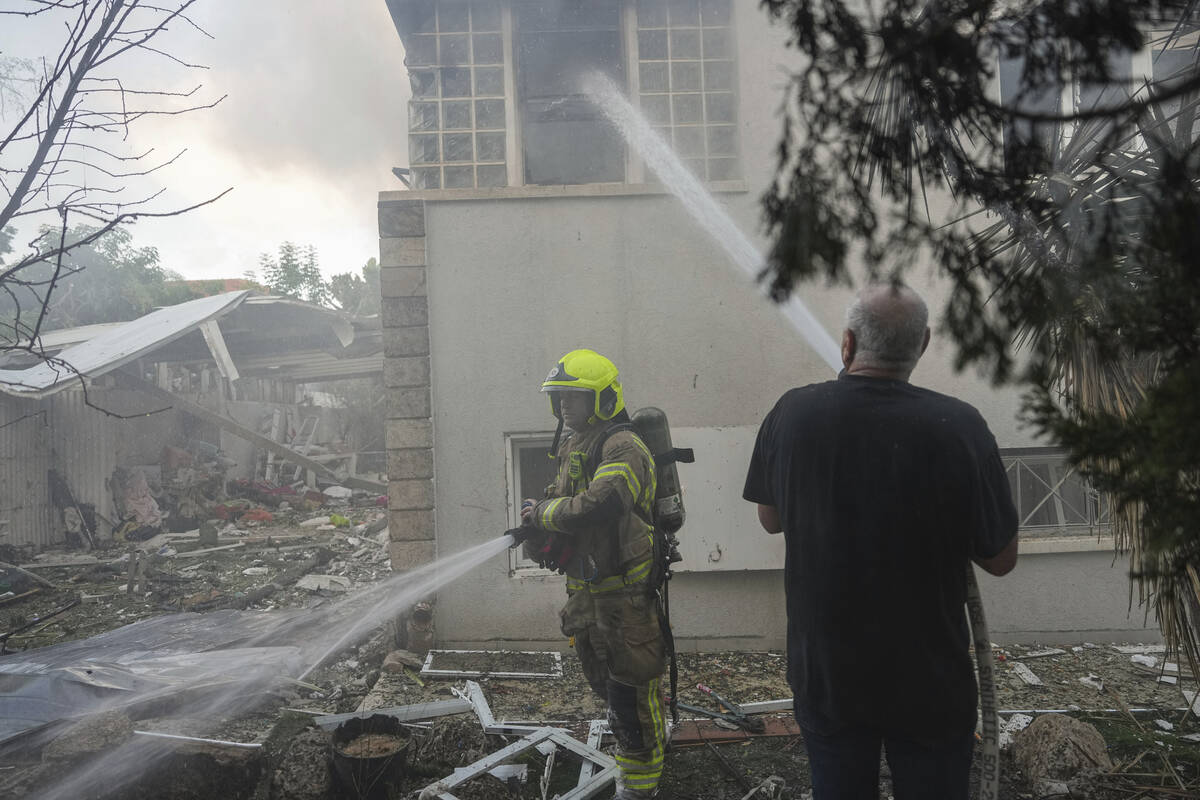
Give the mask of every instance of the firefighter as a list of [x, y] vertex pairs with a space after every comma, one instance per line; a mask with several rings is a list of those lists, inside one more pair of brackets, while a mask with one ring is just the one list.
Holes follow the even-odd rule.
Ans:
[[542, 565], [565, 573], [568, 599], [560, 614], [563, 635], [571, 637], [591, 689], [606, 700], [620, 774], [616, 799], [654, 798], [662, 772], [666, 735], [660, 680], [664, 665], [665, 643], [651, 577], [656, 531], [651, 523], [657, 476], [651, 452], [630, 426], [617, 369], [610, 360], [592, 350], [580, 349], [565, 354], [541, 385], [559, 422], [556, 446], [564, 426], [571, 430], [556, 452], [559, 467], [556, 481], [542, 500], [526, 499], [522, 507], [522, 523], [534, 529], [524, 540], [525, 554]]

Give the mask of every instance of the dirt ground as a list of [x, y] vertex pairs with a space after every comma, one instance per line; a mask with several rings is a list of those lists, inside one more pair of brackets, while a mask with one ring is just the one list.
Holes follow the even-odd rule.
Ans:
[[[46, 553], [25, 563], [17, 552], [0, 554], [0, 560], [20, 561], [51, 587], [17, 573], [6, 573], [13, 595], [0, 600], [0, 637], [9, 653], [92, 636], [147, 617], [184, 610], [298, 608], [387, 577], [386, 532], [375, 509], [341, 509], [351, 527], [331, 529], [298, 526], [310, 514], [279, 514], [269, 523], [226, 527], [213, 551], [187, 535], [150, 542], [132, 592], [127, 545], [88, 553]], [[220, 722], [218, 739], [263, 745], [255, 763], [231, 769], [225, 785], [216, 779], [222, 760], [177, 762], [173, 781], [150, 773], [139, 784], [96, 797], [354, 798], [370, 796], [415, 798], [421, 789], [515, 740], [485, 735], [472, 712], [404, 726], [411, 742], [402, 749], [403, 770], [389, 774], [387, 791], [375, 794], [345, 778], [346, 765], [332, 757], [331, 734], [312, 726], [316, 716], [453, 699], [465, 680], [421, 675], [415, 665], [396, 672], [383, 669], [383, 660], [395, 647], [394, 632], [386, 626], [305, 679], [305, 686], [274, 693], [253, 711]], [[1105, 642], [1041, 654], [1051, 644], [996, 648], [998, 707], [1006, 712], [1066, 711], [1097, 726], [1105, 738], [1116, 769], [1083, 777], [1072, 786], [1073, 797], [1200, 797], [1200, 742], [1183, 738], [1200, 732], [1179, 689], [1197, 687], [1185, 673], [1178, 686], [1158, 681], [1164, 654], [1121, 652]], [[661, 797], [685, 800], [739, 800], [772, 777], [781, 787], [773, 794], [761, 789], [750, 797], [803, 798], [809, 789], [806, 753], [787, 712], [765, 715], [769, 735], [746, 737], [708, 722], [691, 726], [667, 755]], [[604, 717], [604, 705], [590, 693], [572, 653], [562, 655], [562, 678], [498, 679], [485, 674], [508, 671], [547, 671], [555, 662], [550, 656], [435, 654], [434, 669], [466, 669], [486, 676], [477, 679], [496, 719], [552, 724], [586, 741], [590, 721]], [[699, 682], [740, 704], [786, 699], [785, 658], [778, 652], [680, 653], [679, 700], [711, 709], [715, 703], [695, 688]], [[535, 751], [514, 759], [528, 770], [525, 784], [485, 775], [454, 791], [459, 798], [540, 797], [546, 757]], [[0, 753], [0, 797], [30, 797], [46, 773], [46, 765]], [[1004, 756], [1000, 799], [1041, 797]], [[577, 761], [557, 755], [545, 797], [569, 790], [578, 776]], [[139, 718], [136, 726], [186, 734], [186, 721]], [[299, 583], [305, 573], [336, 576], [340, 582]], [[881, 797], [890, 796], [886, 764], [881, 775]], [[1041, 683], [1028, 684], [1020, 664]]]

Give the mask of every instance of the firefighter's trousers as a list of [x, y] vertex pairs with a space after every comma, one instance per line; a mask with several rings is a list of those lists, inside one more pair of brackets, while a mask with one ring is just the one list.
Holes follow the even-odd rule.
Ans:
[[651, 794], [657, 787], [662, 774], [666, 734], [666, 725], [660, 679], [664, 667], [665, 646], [655, 597], [649, 594], [644, 581], [608, 591], [597, 591], [568, 579], [569, 599], [561, 614], [563, 635], [575, 636], [575, 646], [585, 675], [592, 689], [607, 701], [609, 723], [617, 744], [615, 756], [624, 786]]

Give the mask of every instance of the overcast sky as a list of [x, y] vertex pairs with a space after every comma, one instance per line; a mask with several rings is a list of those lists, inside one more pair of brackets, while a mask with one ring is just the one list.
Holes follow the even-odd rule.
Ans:
[[[383, 0], [199, 0], [191, 17], [214, 38], [209, 39], [181, 26], [157, 42], [173, 54], [209, 68], [184, 74], [163, 64], [147, 64], [136, 77], [143, 86], [165, 79], [173, 90], [202, 84], [206, 99], [229, 95], [214, 109], [141, 121], [131, 132], [130, 149], [154, 147], [161, 153], [189, 149], [181, 160], [159, 175], [175, 207], [190, 205], [232, 186], [234, 191], [216, 203], [178, 218], [140, 221], [130, 229], [136, 245], [158, 247], [162, 265], [189, 278], [238, 277], [257, 266], [258, 255], [285, 240], [316, 245], [325, 274], [358, 270], [367, 259], [377, 255], [376, 206], [378, 191], [401, 188], [390, 167], [407, 164], [406, 106], [409, 95], [401, 44]], [[14, 39], [19, 23], [8, 17], [0, 34], [0, 52], [27, 57], [51, 53], [62, 42], [57, 28], [27, 29]]]

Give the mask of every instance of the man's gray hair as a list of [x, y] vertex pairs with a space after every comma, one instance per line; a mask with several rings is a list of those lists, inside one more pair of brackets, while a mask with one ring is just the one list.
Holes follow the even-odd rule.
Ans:
[[855, 360], [900, 371], [912, 372], [921, 354], [928, 321], [928, 308], [918, 294], [902, 283], [875, 283], [860, 290], [846, 312], [846, 328], [854, 333], [856, 341]]

